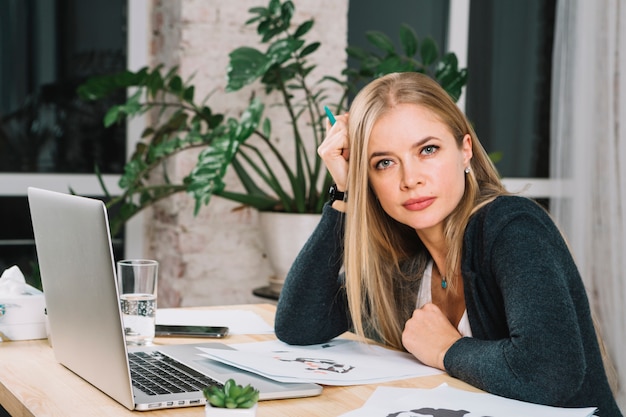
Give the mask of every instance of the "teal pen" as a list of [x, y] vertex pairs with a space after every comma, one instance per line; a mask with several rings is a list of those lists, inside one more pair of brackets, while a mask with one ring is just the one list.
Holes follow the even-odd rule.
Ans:
[[324, 110], [328, 118], [331, 125], [331, 126], [335, 124], [336, 121], [334, 116], [331, 111], [327, 106], [324, 106]]

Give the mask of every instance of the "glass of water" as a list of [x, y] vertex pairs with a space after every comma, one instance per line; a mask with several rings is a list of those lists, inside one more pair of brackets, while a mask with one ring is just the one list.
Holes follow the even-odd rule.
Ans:
[[158, 262], [154, 260], [138, 259], [117, 261], [117, 275], [120, 301], [126, 340], [127, 345], [147, 345], [152, 344], [155, 334], [155, 325], [157, 302], [157, 290]]

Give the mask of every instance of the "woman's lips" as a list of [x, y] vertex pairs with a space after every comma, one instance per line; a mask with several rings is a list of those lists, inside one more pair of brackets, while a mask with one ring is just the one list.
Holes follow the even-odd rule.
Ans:
[[424, 198], [410, 199], [403, 203], [403, 206], [407, 209], [413, 211], [418, 211], [423, 210], [427, 208], [434, 203], [436, 197], [422, 197]]

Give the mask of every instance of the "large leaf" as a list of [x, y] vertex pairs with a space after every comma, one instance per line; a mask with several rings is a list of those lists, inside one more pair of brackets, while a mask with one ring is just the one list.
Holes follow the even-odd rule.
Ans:
[[241, 144], [250, 137], [259, 124], [264, 106], [259, 100], [253, 100], [242, 116], [240, 121], [233, 119], [228, 119], [228, 128], [212, 140], [210, 145], [199, 154], [197, 164], [186, 179], [187, 191], [196, 199], [195, 214], [203, 204], [208, 204], [212, 195], [221, 192], [225, 186], [223, 179], [228, 167], [237, 153]]
[[242, 114], [239, 122], [237, 126], [234, 138], [238, 143], [242, 143], [249, 138], [259, 125], [264, 109], [264, 104], [258, 99], [253, 99], [250, 103], [247, 109]]
[[369, 54], [366, 50], [360, 47], [354, 46], [348, 46], [346, 49], [346, 53], [347, 53], [349, 57], [359, 60], [364, 60], [368, 58]]
[[437, 46], [435, 42], [431, 37], [426, 37], [422, 42], [420, 50], [420, 54], [422, 59], [423, 64], [427, 67], [434, 63], [437, 59], [439, 54]]
[[315, 42], [306, 46], [300, 53], [299, 57], [302, 58], [313, 53], [314, 52], [321, 46], [321, 42]]
[[294, 37], [297, 38], [301, 37], [307, 33], [308, 33], [311, 28], [313, 27], [314, 23], [313, 19], [306, 21], [299, 26], [294, 34]]
[[269, 62], [265, 54], [251, 47], [242, 47], [236, 49], [229, 54], [230, 60], [227, 70], [227, 76], [228, 80], [226, 88], [227, 92], [237, 91], [243, 87], [253, 82], [268, 70]]
[[231, 135], [227, 134], [215, 139], [213, 143], [198, 155], [198, 162], [187, 178], [187, 192], [191, 194], [196, 201], [194, 213], [197, 214], [203, 204], [208, 204], [212, 195], [224, 189], [225, 185], [223, 179], [226, 169], [234, 155], [234, 142], [230, 141]]
[[173, 92], [177, 94], [182, 95], [183, 91], [183, 84], [182, 80], [180, 76], [176, 75], [169, 82], [169, 87]]
[[371, 44], [387, 53], [391, 54], [395, 53], [395, 48], [390, 38], [385, 34], [379, 31], [366, 31], [366, 37]]
[[380, 76], [394, 72], [404, 72], [413, 71], [414, 69], [410, 62], [401, 59], [401, 57], [394, 55], [392, 55], [380, 62], [377, 68], [376, 72], [376, 76]]
[[457, 76], [447, 84], [442, 87], [448, 92], [455, 102], [458, 100], [461, 95], [463, 86], [467, 83], [467, 69], [463, 69], [459, 71]]
[[289, 60], [292, 56], [298, 49], [304, 45], [305, 41], [300, 39], [295, 39], [291, 38], [289, 39], [283, 39], [275, 42], [269, 47], [267, 52], [266, 57], [270, 64], [270, 65], [277, 64], [281, 64]]
[[232, 165], [240, 181], [245, 189], [247, 194], [257, 196], [261, 196], [269, 200], [270, 199], [275, 201], [275, 199], [269, 196], [256, 182], [248, 173], [244, 166], [235, 157], [232, 161]]
[[404, 52], [407, 57], [412, 57], [416, 54], [418, 46], [418, 38], [414, 30], [409, 26], [405, 24], [401, 24], [400, 29], [400, 39]]
[[271, 210], [276, 207], [280, 202], [272, 197], [254, 194], [230, 192], [231, 191], [223, 190], [218, 193], [214, 194], [232, 201], [234, 201], [261, 211], [266, 211]]

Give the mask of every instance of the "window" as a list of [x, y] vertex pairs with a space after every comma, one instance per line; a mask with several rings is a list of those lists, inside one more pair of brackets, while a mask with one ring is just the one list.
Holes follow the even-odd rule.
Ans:
[[[445, 49], [448, 34], [447, 25], [449, 9], [449, 0], [388, 0], [383, 6], [379, 0], [361, 0], [357, 2], [350, 2], [348, 21], [348, 44], [365, 48], [371, 48], [365, 37], [366, 31], [380, 31], [386, 34], [395, 42], [396, 47], [400, 48], [399, 37], [399, 28], [402, 23], [406, 23], [414, 29], [420, 40], [427, 36], [433, 37], [441, 49]], [[384, 7], [384, 13], [381, 13], [381, 7]]]
[[[91, 75], [120, 71], [127, 67], [127, 40], [133, 36], [126, 21], [132, 9], [127, 10], [127, 0], [9, 0], [0, 2], [0, 89], [3, 93], [0, 97], [0, 215], [3, 220], [0, 230], [0, 272], [12, 265], [18, 265], [31, 284], [38, 285], [38, 274], [34, 244], [26, 194], [26, 187], [35, 186], [65, 192], [72, 188], [79, 194], [98, 197], [102, 192], [94, 173], [95, 164], [105, 173], [105, 183], [111, 192], [117, 192], [116, 182], [126, 159], [126, 130], [123, 125], [104, 130], [102, 122], [105, 109], [113, 103], [82, 103], [75, 96], [75, 87]], [[124, 239], [114, 240], [115, 252], [121, 254], [124, 250]], [[133, 7], [145, 5], [143, 1], [133, 0]], [[147, 13], [139, 19], [140, 23], [147, 19]], [[112, 99], [121, 101], [123, 96]]]
[[512, 0], [460, 0], [452, 3], [451, 16], [455, 16], [457, 24], [450, 24], [450, 38], [456, 41], [455, 46], [468, 46], [462, 53], [466, 55], [469, 78], [466, 94], [466, 113], [474, 125], [478, 135], [488, 152], [501, 152], [502, 158], [496, 165], [507, 189], [513, 192], [520, 192], [536, 199], [547, 208], [555, 190], [549, 177], [550, 137], [550, 108], [552, 51], [556, 4], [556, 0], [531, 0], [524, 2]]
[[466, 112], [487, 152], [502, 152], [502, 159], [497, 165], [502, 177], [549, 177], [549, 146], [552, 51], [556, 0], [530, 0], [522, 2], [515, 0], [471, 0], [469, 19], [468, 66], [469, 77], [467, 87]]
[[371, 0], [350, 3], [348, 43], [365, 47], [364, 32], [368, 30], [381, 30], [394, 38], [400, 23], [407, 23], [416, 29], [418, 36], [432, 36], [444, 50], [453, 52], [458, 56], [460, 66], [468, 68], [469, 78], [465, 91], [458, 103], [473, 124], [482, 143], [489, 152], [501, 152], [502, 158], [496, 165], [509, 191], [522, 191], [531, 197], [540, 198], [550, 197], [549, 162], [550, 139], [549, 135], [552, 51], [556, 0], [473, 0], [433, 1], [388, 0], [385, 4], [385, 14], [378, 13], [380, 2]]
[[123, 100], [123, 96], [99, 102], [85, 103], [77, 98], [76, 89], [88, 76], [122, 71], [126, 66], [125, 0], [84, 2], [77, 0], [41, 1], [11, 1], [2, 3], [2, 35], [0, 39], [3, 58], [0, 71], [2, 95], [0, 99], [1, 132], [0, 172], [22, 172], [93, 173], [95, 164], [105, 173], [121, 173], [125, 159], [125, 128], [120, 124], [104, 130], [102, 120], [107, 107]]

